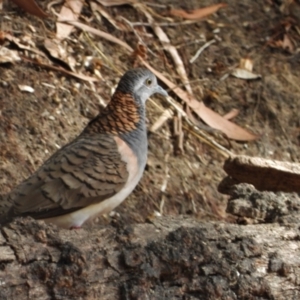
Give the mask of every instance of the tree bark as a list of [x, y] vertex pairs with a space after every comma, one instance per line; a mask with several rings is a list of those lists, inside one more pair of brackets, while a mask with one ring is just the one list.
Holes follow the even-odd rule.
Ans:
[[220, 223], [202, 223], [194, 219], [182, 217], [162, 217], [145, 224], [125, 225], [118, 221], [111, 225], [77, 230], [61, 230], [29, 218], [17, 220], [1, 229], [0, 240], [0, 299], [167, 299], [300, 299], [300, 247], [298, 223], [278, 224], [241, 225]]

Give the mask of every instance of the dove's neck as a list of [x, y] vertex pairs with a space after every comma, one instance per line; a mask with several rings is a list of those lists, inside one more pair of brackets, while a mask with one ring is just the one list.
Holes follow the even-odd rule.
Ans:
[[139, 105], [138, 102], [134, 99], [134, 95], [130, 93], [126, 94], [118, 91], [116, 91], [111, 100], [105, 108], [92, 120], [90, 122], [84, 131], [91, 133], [103, 133], [117, 135], [130, 132], [136, 130], [140, 128], [144, 129], [145, 121], [145, 109], [143, 105]]
[[147, 155], [147, 135], [145, 119], [145, 107], [139, 99], [135, 99], [133, 93], [125, 93], [118, 91], [116, 91], [111, 100], [101, 113], [89, 123], [84, 131], [90, 133], [100, 133], [116, 135], [121, 137], [126, 142], [127, 142], [138, 158], [144, 160]]

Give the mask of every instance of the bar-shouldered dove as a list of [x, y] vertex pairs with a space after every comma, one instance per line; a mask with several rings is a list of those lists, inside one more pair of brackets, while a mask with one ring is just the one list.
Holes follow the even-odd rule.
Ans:
[[155, 75], [147, 69], [140, 68], [128, 71], [123, 75], [109, 104], [92, 120], [88, 124], [79, 136], [51, 156], [36, 172], [1, 199], [0, 206], [0, 225], [9, 222], [18, 216], [31, 216], [37, 219], [42, 219], [49, 223], [53, 223], [60, 227], [67, 228], [79, 228], [87, 220], [101, 214], [108, 213], [121, 203], [133, 190], [141, 179], [146, 164], [148, 143], [145, 119], [145, 102], [151, 95], [158, 93], [167, 97], [167, 92], [158, 85]]

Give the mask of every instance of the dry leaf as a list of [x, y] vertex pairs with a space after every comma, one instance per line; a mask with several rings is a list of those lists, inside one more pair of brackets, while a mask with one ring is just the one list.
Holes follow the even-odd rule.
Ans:
[[289, 37], [287, 34], [284, 34], [283, 40], [281, 45], [283, 49], [291, 53], [295, 52], [294, 51], [294, 46]]
[[20, 7], [25, 11], [30, 14], [34, 15], [41, 18], [45, 18], [49, 16], [38, 6], [34, 0], [12, 0], [16, 5]]
[[34, 90], [31, 86], [25, 85], [18, 85], [18, 86], [20, 90], [20, 91], [25, 92], [33, 93], [34, 91]]
[[61, 72], [83, 80], [88, 81], [94, 82], [99, 81], [99, 79], [82, 74], [69, 71], [60, 67], [58, 67], [42, 63], [38, 61], [32, 60], [26, 57], [23, 57], [23, 61], [24, 60], [42, 67], [48, 68], [48, 69]]
[[51, 40], [46, 38], [44, 45], [49, 52], [51, 56], [62, 61], [68, 65], [73, 72], [75, 71], [76, 60], [72, 57], [61, 43], [61, 41], [69, 36], [73, 30], [74, 26], [69, 24], [66, 24], [65, 21], [76, 21], [80, 15], [82, 8], [84, 3], [83, 0], [66, 0], [58, 16], [58, 20], [56, 24], [57, 29], [56, 32], [56, 38]]
[[250, 141], [255, 140], [260, 137], [242, 128], [234, 123], [227, 120], [209, 108], [205, 106], [203, 102], [199, 102], [194, 98], [193, 101], [190, 105], [193, 109], [205, 123], [214, 128], [219, 130], [227, 135], [228, 138], [241, 141]]
[[252, 72], [253, 68], [253, 61], [249, 58], [243, 58], [240, 60], [239, 67], [235, 68], [231, 73], [234, 77], [247, 80], [252, 80], [256, 79], [261, 78], [261, 76], [260, 74], [256, 74]]
[[104, 6], [108, 7], [111, 6], [118, 6], [126, 4], [133, 4], [137, 2], [137, 0], [97, 0], [98, 2]]
[[220, 3], [218, 4], [213, 5], [203, 8], [201, 8], [193, 10], [189, 13], [186, 12], [186, 11], [179, 9], [173, 9], [169, 11], [169, 13], [170, 15], [179, 17], [190, 20], [196, 20], [204, 18], [214, 13], [219, 10], [219, 9], [227, 6], [227, 4], [225, 3]]
[[100, 5], [94, 2], [91, 2], [90, 5], [93, 12], [97, 12], [99, 13], [106, 19], [117, 29], [122, 31], [127, 28], [122, 24], [120, 24], [114, 20], [110, 14]]
[[73, 29], [73, 26], [68, 24], [63, 23], [61, 22], [70, 21], [76, 21], [80, 15], [83, 5], [83, 0], [66, 0], [58, 16], [58, 20], [56, 25], [57, 29], [56, 34], [57, 39], [61, 40], [64, 39], [69, 36]]
[[17, 51], [8, 49], [9, 48], [4, 47], [0, 47], [0, 63], [9, 63], [21, 60]]
[[238, 115], [239, 114], [239, 110], [237, 109], [232, 109], [231, 111], [224, 115], [223, 114], [223, 118], [227, 119], [228, 120], [232, 119]]
[[140, 56], [143, 59], [147, 61], [148, 60], [147, 49], [143, 44], [139, 43], [138, 43], [134, 51], [133, 51], [131, 55], [133, 62], [133, 66], [134, 68], [138, 67], [139, 61]]
[[252, 72], [253, 68], [253, 61], [249, 58], [243, 58], [240, 60], [239, 67], [239, 68], [247, 70], [251, 72]]
[[244, 69], [239, 68], [235, 68], [231, 73], [233, 76], [241, 79], [252, 80], [257, 79], [263, 77], [259, 74], [256, 74]]
[[13, 43], [19, 48], [23, 50], [26, 50], [37, 54], [41, 56], [46, 57], [46, 55], [41, 51], [35, 48], [35, 45], [30, 36], [25, 36], [27, 35], [22, 36], [19, 38], [13, 36], [8, 33], [3, 33], [2, 38], [9, 41]]
[[46, 39], [45, 40], [44, 45], [45, 47], [49, 52], [51, 56], [59, 60], [60, 60], [68, 65], [72, 71], [76, 71], [75, 70], [76, 61], [75, 58], [71, 56], [61, 44], [59, 40], [53, 39], [54, 40]]
[[126, 49], [131, 52], [134, 50], [126, 43], [110, 34], [100, 30], [94, 28], [88, 25], [82, 23], [78, 21], [66, 21], [68, 20], [64, 21], [69, 24], [73, 25], [78, 28], [79, 28], [84, 31], [91, 33], [106, 39], [114, 43], [118, 44]]

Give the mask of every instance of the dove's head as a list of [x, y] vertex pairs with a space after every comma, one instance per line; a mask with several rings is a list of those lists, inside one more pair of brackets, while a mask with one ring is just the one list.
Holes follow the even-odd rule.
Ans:
[[139, 105], [144, 105], [147, 99], [153, 95], [157, 93], [167, 97], [168, 93], [158, 84], [156, 76], [152, 72], [145, 68], [136, 68], [138, 69], [133, 69], [126, 72], [120, 80], [118, 85], [117, 90], [125, 94], [128, 93], [132, 94]]

